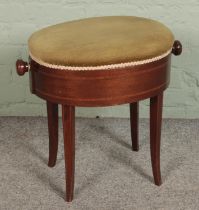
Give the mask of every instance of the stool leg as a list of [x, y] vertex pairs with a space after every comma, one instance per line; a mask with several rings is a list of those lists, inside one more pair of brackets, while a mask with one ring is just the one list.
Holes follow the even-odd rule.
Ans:
[[139, 102], [133, 102], [135, 103], [130, 103], [130, 118], [131, 132], [132, 148], [133, 151], [138, 151], [139, 149], [139, 127], [138, 129], [139, 121]]
[[151, 159], [152, 167], [154, 179], [155, 184], [159, 186], [160, 184], [161, 186], [161, 180], [160, 161], [160, 147], [161, 131], [162, 113], [163, 97], [163, 93], [160, 93], [160, 94], [154, 97], [150, 98], [150, 141]]
[[48, 101], [47, 102], [47, 107], [48, 123], [49, 141], [49, 157], [48, 166], [51, 167], [55, 166], [57, 157], [58, 145], [58, 104], [52, 103]]
[[75, 108], [74, 106], [62, 105], [62, 114], [63, 126], [64, 144], [65, 162], [66, 182], [66, 201], [69, 202], [73, 200], [74, 182], [75, 162]]

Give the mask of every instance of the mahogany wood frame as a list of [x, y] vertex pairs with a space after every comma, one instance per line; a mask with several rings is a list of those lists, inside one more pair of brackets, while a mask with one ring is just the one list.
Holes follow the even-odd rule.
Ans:
[[[31, 92], [47, 101], [48, 124], [49, 132], [49, 167], [53, 167], [56, 162], [58, 146], [58, 104], [62, 104], [62, 113], [63, 127], [66, 176], [66, 201], [70, 202], [73, 198], [74, 184], [75, 160], [75, 107], [78, 106], [88, 107], [109, 106], [126, 103], [130, 103], [130, 116], [131, 130], [132, 148], [135, 152], [139, 150], [138, 135], [139, 101], [150, 97], [150, 139], [151, 161], [155, 185], [161, 185], [160, 160], [160, 149], [161, 127], [162, 115], [163, 91], [169, 86], [171, 54], [160, 60], [150, 63], [142, 65], [120, 69], [109, 70], [79, 71], [60, 70], [56, 69], [48, 68], [37, 63], [30, 58], [30, 70], [28, 63], [21, 60], [17, 61], [16, 66], [18, 74], [22, 75], [29, 70], [30, 80], [30, 86]], [[175, 55], [180, 55], [182, 51], [182, 46], [179, 41], [175, 41], [171, 52]]]

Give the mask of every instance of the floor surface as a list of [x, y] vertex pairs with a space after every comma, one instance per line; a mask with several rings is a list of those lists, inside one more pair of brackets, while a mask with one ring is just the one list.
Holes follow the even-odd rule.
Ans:
[[163, 184], [159, 187], [154, 185], [152, 177], [151, 164], [150, 160], [148, 120], [144, 119], [140, 120], [140, 152], [132, 152], [131, 145], [129, 119], [84, 119], [78, 118], [76, 121], [76, 168], [74, 200], [71, 204], [64, 201], [65, 191], [65, 183], [64, 162], [62, 128], [60, 120], [59, 137], [59, 148], [57, 164], [54, 168], [48, 168], [47, 164], [48, 158], [48, 144], [47, 119], [38, 117], [0, 117], [0, 210], [37, 210], [63, 210], [67, 209], [74, 210], [187, 210], [199, 210], [199, 120], [163, 120], [161, 150], [161, 165]]

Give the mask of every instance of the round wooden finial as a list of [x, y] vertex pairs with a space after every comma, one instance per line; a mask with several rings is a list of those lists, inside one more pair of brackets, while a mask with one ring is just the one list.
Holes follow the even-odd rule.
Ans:
[[29, 64], [26, 62], [20, 59], [18, 61], [17, 59], [16, 66], [16, 70], [18, 74], [18, 75], [22, 76], [23, 75], [27, 72], [28, 72], [29, 68]]
[[176, 40], [175, 39], [172, 49], [172, 53], [177, 56], [181, 54], [182, 52], [182, 45], [180, 41]]

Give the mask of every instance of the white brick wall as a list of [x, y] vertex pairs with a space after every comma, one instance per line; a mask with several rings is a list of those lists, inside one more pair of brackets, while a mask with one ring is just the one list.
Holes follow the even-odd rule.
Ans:
[[[199, 118], [199, 112], [199, 39], [199, 0], [181, 0], [165, 1], [155, 0], [151, 1], [147, 0], [138, 0], [140, 1], [126, 0], [55, 0], [51, 1], [47, 0], [0, 0], [0, 94], [0, 115], [46, 115], [45, 102], [35, 96], [30, 94], [28, 76], [20, 77], [15, 74], [15, 62], [17, 58], [22, 58], [26, 60], [28, 56], [27, 51], [27, 40], [31, 33], [40, 28], [60, 22], [76, 19], [94, 16], [115, 15], [132, 15], [152, 18], [160, 21], [167, 25], [174, 33], [177, 39], [181, 41], [183, 45], [183, 54], [178, 57], [173, 57], [172, 66], [171, 83], [169, 89], [165, 92], [164, 109], [164, 117], [173, 118]], [[82, 116], [92, 116], [129, 117], [128, 105], [105, 108], [82, 108], [77, 110], [77, 115]], [[141, 117], [148, 117], [148, 101], [141, 102]]]

